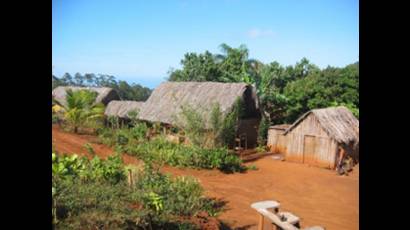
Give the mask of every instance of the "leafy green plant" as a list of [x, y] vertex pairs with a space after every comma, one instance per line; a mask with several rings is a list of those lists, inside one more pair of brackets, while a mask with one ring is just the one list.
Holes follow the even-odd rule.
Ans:
[[119, 129], [120, 127], [119, 118], [115, 116], [108, 116], [107, 119], [107, 123], [108, 127], [111, 127], [113, 129]]
[[259, 125], [258, 132], [258, 142], [259, 146], [261, 146], [266, 145], [268, 133], [269, 128], [270, 124], [269, 120], [264, 116], [263, 115]]
[[246, 169], [251, 170], [258, 170], [257, 166], [255, 165], [250, 165], [246, 167], [248, 168]]
[[124, 145], [128, 144], [129, 140], [128, 134], [127, 131], [122, 130], [118, 130], [116, 133], [116, 143], [120, 145]]
[[339, 103], [335, 101], [330, 104], [332, 107], [343, 106], [344, 106], [349, 109], [356, 118], [359, 118], [359, 108], [357, 108], [354, 104], [350, 103]]
[[267, 151], [266, 146], [267, 145], [258, 145], [255, 150], [258, 152], [266, 152]]
[[[195, 225], [179, 220], [181, 216], [192, 217], [203, 210], [217, 215], [220, 209], [214, 205], [213, 201], [203, 196], [203, 190], [196, 179], [189, 177], [179, 177], [173, 178], [169, 175], [163, 175], [155, 165], [146, 162], [143, 170], [134, 169], [135, 179], [135, 184], [131, 187], [126, 183], [124, 173], [133, 167], [124, 167], [121, 158], [117, 155], [104, 160], [96, 157], [91, 160], [74, 156], [60, 156], [52, 154], [53, 171], [55, 166], [61, 164], [67, 169], [61, 173], [53, 172], [52, 184], [53, 208], [52, 206], [53, 224], [57, 229], [63, 228], [76, 229], [92, 229], [96, 228], [109, 229], [198, 229]], [[80, 171], [79, 165], [84, 166]]]
[[172, 166], [183, 167], [197, 168], [214, 169], [218, 169], [225, 172], [240, 172], [244, 170], [242, 163], [239, 157], [228, 152], [228, 149], [222, 148], [207, 149], [196, 146], [190, 146], [173, 143], [166, 140], [161, 136], [150, 141], [148, 141], [134, 145], [129, 145], [125, 147], [125, 151], [129, 154], [134, 155], [145, 162], [152, 162], [165, 163]]
[[153, 207], [156, 212], [158, 212], [162, 211], [163, 207], [163, 200], [162, 196], [159, 195], [154, 192], [149, 192], [147, 195], [147, 202], [149, 206]]
[[66, 104], [59, 104], [64, 107], [65, 113], [64, 118], [65, 120], [75, 133], [78, 133], [78, 129], [81, 127], [88, 127], [93, 126], [98, 123], [98, 121], [102, 120], [104, 112], [104, 105], [100, 103], [95, 104], [95, 100], [97, 96], [97, 93], [92, 91], [86, 90], [76, 90], [78, 91], [67, 90], [66, 95]]
[[144, 123], [136, 123], [130, 130], [130, 132], [133, 138], [139, 140], [144, 140], [146, 137], [147, 131], [148, 133], [148, 128], [146, 124]]
[[190, 105], [186, 105], [181, 107], [181, 112], [177, 117], [177, 122], [179, 127], [184, 130], [184, 131], [190, 142], [194, 145], [198, 146], [202, 146], [206, 142], [205, 135], [203, 135], [206, 131], [205, 123], [205, 119], [201, 114], [199, 108], [194, 108], [194, 107]]
[[83, 146], [87, 151], [90, 155], [95, 156], [95, 152], [91, 144], [89, 143], [84, 144]]

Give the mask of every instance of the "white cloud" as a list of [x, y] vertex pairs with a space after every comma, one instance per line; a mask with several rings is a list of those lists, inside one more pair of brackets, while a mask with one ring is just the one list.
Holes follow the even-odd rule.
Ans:
[[253, 38], [270, 37], [274, 36], [274, 32], [270, 29], [262, 29], [254, 28], [247, 31], [247, 33], [248, 37]]

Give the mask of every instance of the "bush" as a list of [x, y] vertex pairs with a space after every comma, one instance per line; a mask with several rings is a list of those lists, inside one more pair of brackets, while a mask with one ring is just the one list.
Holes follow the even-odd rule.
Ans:
[[130, 132], [133, 138], [138, 140], [142, 140], [146, 138], [146, 136], [148, 129], [147, 125], [144, 123], [136, 123], [130, 130]]
[[229, 153], [227, 148], [206, 149], [195, 146], [190, 146], [182, 145], [170, 142], [161, 137], [149, 141], [135, 145], [130, 145], [126, 146], [125, 151], [126, 152], [133, 155], [146, 162], [152, 162], [165, 163], [172, 166], [195, 168], [215, 169], [215, 168], [225, 172], [239, 172], [244, 170], [241, 164], [242, 163], [238, 156]]
[[[244, 116], [244, 107], [241, 99], [237, 98], [230, 112], [225, 116], [222, 112], [219, 104], [214, 104], [211, 109], [210, 118], [202, 116], [201, 111], [205, 108], [195, 108], [189, 105], [183, 106], [181, 112], [177, 117], [177, 122], [180, 129], [183, 129], [191, 143], [196, 146], [208, 148], [212, 148], [224, 146], [233, 146], [236, 135], [238, 119]], [[209, 119], [209, 127], [207, 127], [206, 123]]]
[[261, 147], [262, 146], [266, 145], [268, 133], [268, 131], [270, 124], [269, 120], [264, 117], [266, 116], [262, 116], [262, 118], [259, 125], [258, 134], [258, 143]]
[[52, 114], [52, 123], [55, 124], [59, 123], [60, 119], [58, 115], [56, 114]]
[[[172, 177], [161, 173], [150, 164], [146, 164], [144, 170], [135, 171], [135, 183], [132, 188], [125, 182], [125, 168], [118, 156], [112, 157], [104, 161], [96, 157], [91, 161], [86, 158], [79, 158], [74, 155], [61, 157], [52, 154], [53, 168], [52, 189], [53, 207], [52, 211], [53, 217], [53, 224], [59, 229], [148, 229], [197, 229], [196, 225], [178, 220], [182, 216], [191, 217], [202, 211], [214, 214], [220, 212], [220, 207], [216, 207], [213, 200], [206, 198], [203, 194], [203, 190], [197, 180], [191, 177]], [[59, 171], [57, 166], [62, 166]]]
[[130, 134], [125, 130], [118, 130], [116, 133], [116, 143], [120, 145], [124, 145], [128, 144], [129, 140], [128, 135]]
[[84, 144], [83, 146], [87, 151], [87, 152], [93, 156], [95, 156], [95, 152], [91, 144], [89, 143]]

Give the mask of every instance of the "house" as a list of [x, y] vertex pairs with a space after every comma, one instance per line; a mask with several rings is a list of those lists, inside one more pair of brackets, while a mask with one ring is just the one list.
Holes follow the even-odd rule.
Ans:
[[268, 132], [268, 137], [267, 144], [270, 151], [270, 152], [275, 153], [285, 153], [286, 151], [286, 147], [287, 143], [286, 142], [286, 138], [284, 134], [287, 128], [291, 127], [290, 126], [289, 124], [280, 124], [282, 125], [277, 125], [269, 127]]
[[144, 103], [145, 102], [137, 101], [127, 101], [111, 100], [106, 107], [104, 115], [105, 114], [108, 118], [109, 116], [113, 117], [117, 117], [121, 120], [125, 121], [129, 121], [132, 112], [136, 112], [136, 116], [139, 113], [141, 108]]
[[66, 104], [66, 92], [69, 88], [73, 91], [82, 90], [88, 90], [93, 91], [98, 93], [96, 100], [96, 103], [102, 103], [106, 106], [110, 101], [115, 100], [120, 100], [120, 98], [118, 94], [114, 89], [106, 87], [74, 87], [64, 86], [60, 86], [55, 88], [52, 92], [52, 97], [59, 103], [65, 106]]
[[210, 117], [212, 108], [215, 104], [219, 104], [221, 112], [224, 116], [231, 112], [234, 105], [238, 98], [243, 102], [243, 115], [237, 123], [237, 127], [236, 131], [237, 135], [246, 136], [248, 147], [256, 146], [257, 140], [257, 131], [260, 119], [260, 114], [258, 102], [256, 95], [255, 88], [249, 84], [241, 83], [200, 82], [166, 82], [159, 85], [152, 93], [148, 99], [144, 103], [138, 115], [139, 119], [153, 123], [158, 122], [167, 125], [176, 125], [178, 121], [178, 117], [182, 110], [182, 106], [191, 106], [199, 112], [205, 120], [207, 129], [210, 127]]
[[337, 166], [338, 152], [338, 147], [341, 146], [357, 163], [359, 155], [359, 122], [353, 114], [346, 108], [341, 106], [322, 109], [315, 109], [308, 112], [303, 115], [296, 121], [283, 133], [286, 138], [286, 148], [285, 159], [288, 161], [304, 163], [310, 165], [333, 169]]

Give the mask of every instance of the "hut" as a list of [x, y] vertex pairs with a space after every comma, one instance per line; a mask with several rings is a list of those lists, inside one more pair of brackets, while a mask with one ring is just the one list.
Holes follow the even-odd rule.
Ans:
[[286, 137], [284, 134], [287, 128], [291, 127], [290, 126], [289, 124], [280, 124], [282, 125], [277, 125], [269, 127], [268, 132], [268, 137], [267, 144], [270, 151], [270, 152], [275, 153], [285, 153], [286, 151], [286, 147], [287, 143], [286, 141]]
[[117, 117], [120, 119], [124, 121], [129, 121], [130, 118], [129, 115], [131, 112], [135, 112], [139, 113], [140, 110], [144, 102], [138, 101], [126, 101], [112, 100], [114, 101], [110, 101], [106, 107], [104, 115], [109, 116]]
[[110, 101], [115, 100], [120, 100], [120, 98], [118, 94], [114, 89], [106, 87], [78, 87], [64, 86], [60, 86], [55, 88], [52, 92], [52, 97], [59, 103], [63, 105], [66, 105], [66, 101], [65, 99], [67, 90], [70, 89], [73, 91], [82, 90], [87, 90], [94, 91], [98, 93], [98, 95], [96, 99], [96, 103], [102, 103], [106, 106]]
[[153, 91], [151, 95], [143, 105], [139, 114], [139, 119], [151, 122], [157, 122], [169, 125], [175, 125], [178, 121], [177, 117], [182, 112], [182, 106], [193, 106], [206, 119], [206, 127], [210, 127], [210, 117], [213, 105], [218, 104], [223, 115], [228, 114], [232, 109], [238, 97], [242, 100], [244, 106], [243, 110], [244, 114], [237, 124], [237, 136], [245, 136], [249, 147], [255, 146], [257, 139], [257, 130], [260, 119], [260, 113], [255, 90], [253, 86], [243, 83], [196, 82], [166, 82], [161, 84]]
[[310, 165], [333, 169], [336, 167], [338, 156], [338, 147], [341, 146], [351, 156], [357, 161], [359, 152], [359, 122], [347, 108], [341, 106], [322, 109], [315, 109], [308, 112], [303, 115], [288, 128], [284, 133], [286, 137], [286, 152], [285, 157], [287, 161], [299, 162]]

